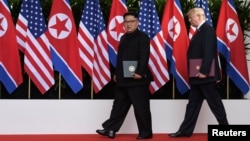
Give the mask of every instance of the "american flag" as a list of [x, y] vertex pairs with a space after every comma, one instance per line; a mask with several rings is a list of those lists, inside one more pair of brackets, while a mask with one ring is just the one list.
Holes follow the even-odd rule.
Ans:
[[205, 13], [206, 19], [206, 20], [212, 27], [213, 25], [213, 24], [210, 12], [208, 4], [208, 1], [206, 0], [197, 0], [196, 3], [196, 7], [204, 8], [203, 9]]
[[51, 10], [48, 23], [48, 29], [46, 33], [50, 42], [51, 51], [52, 55], [52, 60], [54, 67], [55, 71], [56, 70], [62, 75], [66, 82], [70, 87], [73, 91], [75, 93], [79, 92], [83, 87], [82, 78], [82, 70], [80, 62], [79, 49], [76, 29], [73, 16], [71, 9], [69, 0], [53, 0]]
[[0, 3], [0, 54], [0, 80], [10, 95], [23, 81], [21, 68], [20, 57], [18, 51], [18, 47], [16, 39], [16, 35], [14, 23], [13, 24], [11, 13], [9, 9], [9, 4], [7, 0], [1, 0]]
[[170, 71], [173, 75], [175, 79], [177, 89], [178, 89], [181, 94], [183, 94], [189, 90], [190, 88], [188, 81], [187, 57], [186, 58], [189, 43], [189, 39], [187, 33], [186, 27], [181, 8], [180, 1], [178, 0], [168, 0], [166, 3], [163, 16], [162, 23], [162, 29], [165, 41], [166, 41], [165, 45], [166, 49], [167, 57], [170, 62]]
[[86, 70], [92, 78], [93, 84], [93, 86], [95, 93], [99, 92], [111, 79], [110, 75], [110, 71], [108, 51], [107, 38], [103, 16], [99, 2], [99, 0], [86, 0], [85, 7], [84, 5], [82, 16], [79, 27], [78, 35], [78, 39], [80, 47], [80, 51], [81, 63], [82, 65]]
[[222, 2], [216, 30], [217, 36], [217, 41], [219, 52], [225, 57], [227, 64], [227, 74], [234, 83], [241, 91], [243, 94], [247, 94], [249, 91], [249, 77], [246, 57], [244, 43], [243, 34], [237, 14], [233, 0], [223, 0]]
[[[196, 0], [196, 7], [203, 8], [203, 9], [205, 13], [207, 23], [209, 23], [212, 27], [213, 25], [213, 24], [209, 8], [208, 3], [208, 1], [206, 0]], [[190, 28], [189, 35], [190, 40], [195, 32], [196, 28], [192, 26]]]
[[54, 73], [53, 69], [51, 56], [50, 52], [49, 41], [47, 37], [44, 33], [46, 32], [47, 28], [44, 17], [42, 12], [42, 8], [40, 4], [40, 0], [23, 0], [23, 1], [16, 26], [17, 36], [17, 40], [21, 50], [24, 54], [24, 69], [27, 73], [36, 86], [40, 91], [43, 94], [48, 90], [54, 85]]
[[154, 77], [154, 81], [150, 83], [150, 90], [152, 94], [158, 90], [169, 81], [169, 76], [167, 63], [166, 54], [164, 48], [164, 42], [162, 30], [160, 24], [159, 18], [155, 7], [154, 0], [142, 0], [140, 5], [139, 18], [140, 23], [138, 28], [146, 33], [147, 33], [151, 40], [150, 43], [150, 53], [149, 66]]
[[107, 38], [109, 47], [108, 49], [110, 61], [113, 66], [116, 67], [117, 53], [118, 49], [118, 45], [121, 37], [125, 32], [123, 22], [123, 14], [128, 11], [127, 10], [126, 4], [125, 0], [113, 0], [109, 18], [108, 26], [107, 31]]

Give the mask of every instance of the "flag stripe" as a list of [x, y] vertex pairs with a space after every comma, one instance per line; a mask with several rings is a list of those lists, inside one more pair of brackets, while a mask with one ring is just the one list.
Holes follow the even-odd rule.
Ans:
[[27, 29], [28, 31], [28, 27], [25, 25], [28, 25], [28, 23], [26, 19], [20, 14], [19, 13], [18, 19], [18, 23], [17, 21], [16, 27], [17, 33], [16, 31], [17, 35], [17, 40], [19, 48], [20, 51], [24, 52], [25, 48], [26, 34]]
[[92, 76], [92, 72], [94, 57], [94, 50], [92, 48], [94, 45], [93, 40], [94, 40], [93, 38], [85, 26], [82, 22], [80, 22], [78, 34], [78, 38], [80, 50], [81, 61], [81, 65], [83, 66], [90, 76]]
[[[42, 83], [44, 81], [48, 84], [43, 84], [46, 85], [45, 91], [46, 89], [47, 91], [50, 87], [50, 86], [54, 84], [54, 76], [52, 71], [48, 71], [51, 70], [53, 70], [50, 58], [50, 52], [46, 52], [46, 47], [45, 49], [43, 45], [45, 45], [43, 41], [40, 39], [37, 40], [31, 36], [28, 36], [27, 41], [26, 41], [27, 43], [25, 49], [25, 60], [24, 60], [26, 65], [25, 66], [29, 68], [28, 66], [30, 65], [26, 64], [26, 60], [30, 62], [32, 66], [36, 66], [32, 68], [30, 68], [31, 72], [27, 74], [34, 73], [32, 78], [37, 76], [39, 78], [33, 78], [38, 80], [37, 84], [39, 85], [39, 81]], [[49, 57], [48, 55], [49, 53]], [[43, 77], [40, 77], [41, 76]]]

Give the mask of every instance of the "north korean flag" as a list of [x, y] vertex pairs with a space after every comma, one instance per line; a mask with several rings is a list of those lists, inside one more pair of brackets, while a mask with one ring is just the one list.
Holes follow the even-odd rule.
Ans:
[[187, 57], [186, 58], [189, 41], [189, 40], [183, 15], [182, 12], [180, 2], [179, 0], [168, 0], [165, 7], [162, 21], [162, 25], [163, 34], [165, 42], [165, 48], [168, 60], [170, 61], [170, 71], [173, 75], [176, 81], [176, 86], [180, 93], [183, 94], [188, 91], [190, 87], [188, 81]]
[[234, 83], [241, 91], [243, 94], [247, 94], [249, 90], [249, 77], [247, 65], [246, 55], [244, 45], [243, 33], [241, 29], [240, 22], [239, 22], [237, 14], [233, 0], [223, 0], [222, 3], [218, 20], [216, 32], [217, 34], [217, 39], [218, 49], [221, 54], [225, 57], [227, 63], [227, 67], [226, 70], [227, 74]]
[[21, 66], [19, 53], [18, 50], [18, 46], [16, 38], [16, 34], [14, 24], [12, 20], [11, 13], [9, 9], [9, 5], [7, 0], [1, 0], [0, 3], [0, 80], [5, 87], [7, 91], [11, 94], [23, 81]]
[[118, 45], [121, 37], [125, 32], [124, 26], [123, 23], [123, 14], [127, 12], [127, 9], [125, 0], [113, 0], [110, 14], [107, 31], [108, 48], [109, 58], [111, 63], [115, 68], [116, 66], [116, 58], [118, 49]]
[[83, 87], [82, 80], [82, 73], [80, 61], [79, 50], [77, 35], [76, 29], [73, 16], [70, 5], [69, 0], [54, 0], [52, 4], [51, 12], [49, 17], [48, 28], [48, 32], [46, 33], [49, 39], [51, 44], [51, 48], [52, 58], [53, 64], [56, 70], [61, 73], [61, 74], [73, 91], [76, 93]]

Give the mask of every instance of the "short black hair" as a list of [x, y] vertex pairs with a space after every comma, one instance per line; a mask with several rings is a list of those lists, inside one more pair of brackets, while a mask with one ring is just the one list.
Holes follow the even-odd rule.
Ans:
[[138, 14], [137, 13], [133, 11], [128, 11], [130, 12], [126, 12], [123, 16], [123, 18], [124, 18], [129, 15], [134, 16], [136, 18], [138, 18]]

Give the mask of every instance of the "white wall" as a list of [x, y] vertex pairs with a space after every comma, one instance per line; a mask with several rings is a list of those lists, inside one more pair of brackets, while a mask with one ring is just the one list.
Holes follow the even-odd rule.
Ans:
[[[101, 128], [102, 122], [108, 118], [113, 100], [0, 100], [0, 135], [3, 134], [95, 134], [95, 130]], [[176, 132], [184, 116], [185, 108], [187, 100], [151, 100], [151, 107], [153, 127], [154, 133], [163, 133]], [[250, 107], [250, 100], [223, 100], [228, 115], [228, 119], [231, 124], [250, 124], [250, 112], [248, 108]], [[205, 100], [195, 129], [195, 133], [207, 133], [207, 124], [218, 124], [207, 105]], [[133, 113], [133, 109], [131, 109], [121, 129], [118, 133], [137, 133], [137, 127]]]

